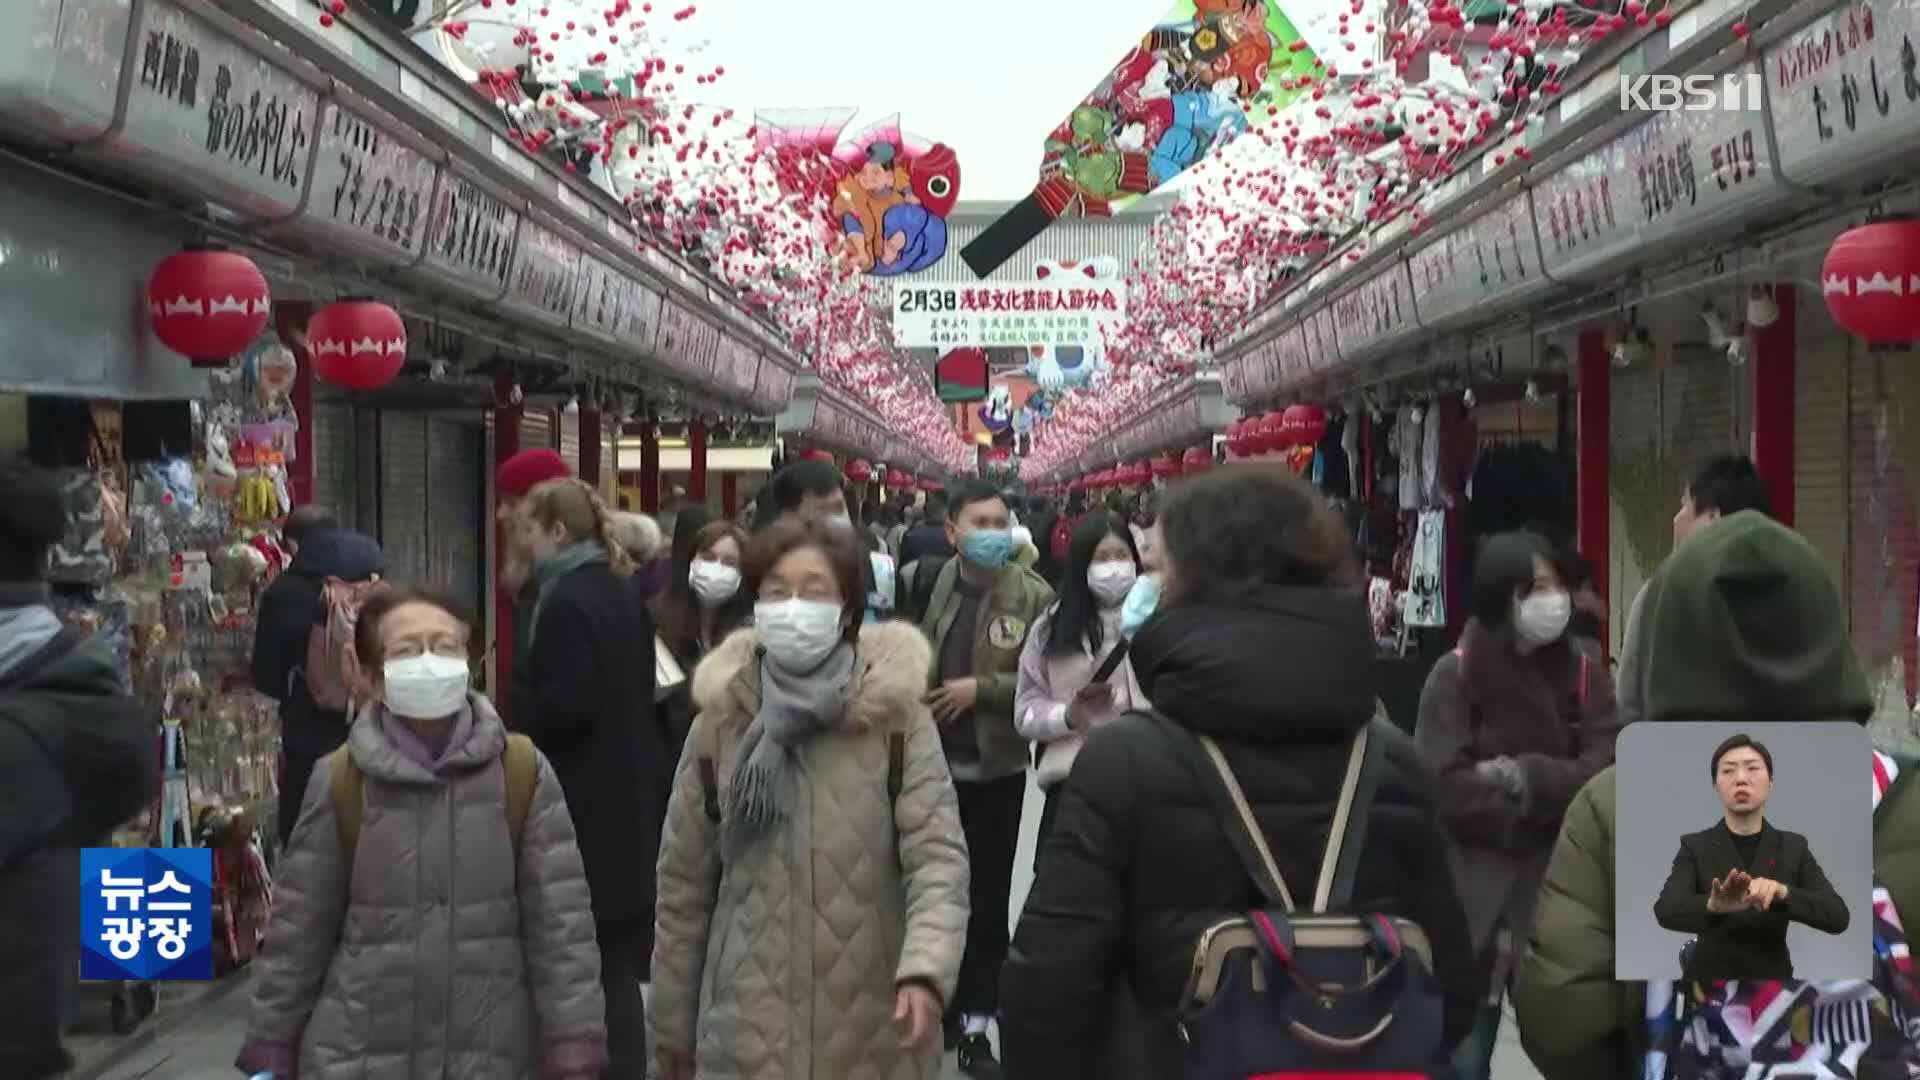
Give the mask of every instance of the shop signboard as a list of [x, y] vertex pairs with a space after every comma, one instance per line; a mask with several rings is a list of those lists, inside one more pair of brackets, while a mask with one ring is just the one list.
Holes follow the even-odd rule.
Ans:
[[663, 298], [659, 292], [634, 280], [632, 300], [623, 313], [623, 319], [618, 335], [620, 342], [643, 355], [651, 355], [658, 346], [662, 320]]
[[1307, 322], [1304, 320], [1289, 327], [1276, 338], [1274, 345], [1274, 362], [1268, 386], [1270, 390], [1291, 384], [1308, 376], [1315, 367], [1314, 358], [1309, 348], [1306, 333]]
[[677, 299], [669, 299], [665, 305], [659, 346], [668, 365], [678, 373], [706, 380], [712, 376], [711, 330], [687, 306]]
[[1479, 316], [1493, 314], [1486, 305], [1497, 302], [1501, 308], [1515, 306], [1527, 297], [1551, 286], [1541, 271], [1529, 196], [1524, 190], [1514, 190], [1487, 213], [1471, 222], [1463, 231], [1466, 280], [1477, 287], [1471, 295]]
[[1337, 298], [1331, 305], [1343, 356], [1357, 360], [1385, 349], [1418, 327], [1413, 310], [1412, 293], [1405, 261], [1397, 258], [1361, 281]]
[[123, 127], [110, 144], [110, 154], [157, 182], [231, 203], [236, 208], [266, 216], [288, 216], [300, 206], [319, 129], [319, 93], [280, 65], [252, 51], [165, 0], [148, 0], [144, 6], [131, 61], [135, 66]]
[[1786, 190], [1775, 175], [1767, 145], [1764, 113], [1757, 110], [1715, 110], [1660, 113], [1625, 135], [1626, 155], [1623, 173], [1641, 247], [1675, 243], [1687, 236], [1749, 216], [1757, 205], [1779, 199]]
[[783, 411], [790, 403], [794, 378], [793, 371], [773, 357], [763, 357], [755, 390], [755, 397], [758, 405], [772, 413]]
[[1344, 355], [1335, 328], [1333, 313], [1330, 307], [1322, 306], [1309, 314], [1302, 322], [1304, 363], [1294, 371], [1287, 374], [1282, 388], [1289, 388], [1313, 373], [1329, 371], [1343, 361]]
[[1230, 401], [1240, 401], [1247, 395], [1248, 379], [1248, 372], [1255, 357], [1250, 353], [1242, 353], [1241, 355], [1221, 366], [1221, 379], [1223, 391]]
[[1894, 156], [1909, 154], [1920, 133], [1920, 72], [1916, 72], [1914, 38], [1920, 26], [1920, 0], [1893, 0], [1887, 3], [1844, 2], [1764, 53], [1762, 66], [1781, 174], [1791, 183], [1811, 185], [1870, 170]]
[[438, 166], [424, 154], [391, 133], [398, 125], [376, 123], [368, 112], [330, 100], [322, 112], [311, 194], [300, 220], [329, 238], [359, 251], [410, 263], [423, 249]]
[[964, 284], [939, 284], [913, 280], [895, 280], [892, 320], [895, 345], [906, 348], [1098, 346], [1108, 328], [1125, 322], [1126, 294], [1123, 283], [1098, 281], [1062, 282], [983, 282]]
[[574, 289], [571, 323], [574, 330], [603, 341], [617, 342], [626, 316], [626, 306], [633, 302], [633, 290], [638, 286], [618, 271], [591, 255], [581, 257]]
[[513, 252], [521, 222], [521, 213], [475, 181], [446, 170], [435, 191], [424, 268], [458, 289], [495, 300], [504, 293], [513, 264]]
[[584, 256], [577, 246], [554, 231], [535, 221], [529, 220], [522, 224], [515, 250], [508, 290], [501, 302], [509, 309], [557, 328], [568, 328], [571, 320], [575, 282]]
[[1629, 137], [1625, 134], [1610, 139], [1539, 182], [1532, 191], [1533, 213], [1538, 226], [1543, 265], [1548, 276], [1557, 281], [1572, 281], [1596, 275], [1632, 253], [1638, 242], [1631, 192], [1634, 188], [1627, 171]]
[[24, 128], [75, 142], [104, 134], [111, 125], [121, 67], [125, 59], [131, 0], [10, 0], [6, 33], [0, 36], [0, 127]]
[[1415, 293], [1415, 306], [1420, 325], [1435, 329], [1457, 317], [1471, 312], [1484, 293], [1475, 277], [1477, 268], [1470, 255], [1472, 239], [1466, 226], [1445, 233], [1411, 254], [1407, 260], [1410, 280]]

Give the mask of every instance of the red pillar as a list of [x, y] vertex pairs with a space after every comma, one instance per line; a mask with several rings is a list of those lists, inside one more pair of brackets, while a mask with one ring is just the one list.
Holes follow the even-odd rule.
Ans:
[[[523, 406], [511, 400], [515, 380], [510, 372], [502, 370], [495, 373], [493, 421], [494, 469], [519, 452]], [[512, 670], [514, 642], [512, 596], [496, 595], [494, 605], [494, 677], [492, 683], [493, 696], [502, 710], [506, 709], [505, 686]], [[503, 586], [508, 537], [505, 529], [497, 523], [498, 494], [490, 482], [487, 489], [494, 492], [494, 502], [488, 509], [496, 534], [492, 584], [497, 590]]]
[[703, 419], [695, 418], [688, 423], [687, 436], [689, 451], [689, 475], [687, 493], [689, 500], [696, 504], [704, 504], [707, 497], [707, 427]]
[[[1577, 364], [1577, 402], [1578, 436], [1576, 498], [1578, 550], [1593, 566], [1595, 592], [1602, 597], [1609, 596], [1610, 512], [1611, 368], [1605, 336], [1601, 330], [1584, 330], [1579, 336]], [[1600, 639], [1604, 651], [1609, 643], [1605, 632]]]
[[730, 471], [721, 473], [721, 486], [722, 516], [729, 518], [735, 517], [739, 510], [738, 487], [738, 473]]
[[[286, 466], [294, 506], [302, 506], [312, 502], [314, 469], [313, 452], [313, 407], [314, 379], [310, 357], [303, 345], [295, 345], [305, 341], [305, 326], [311, 316], [313, 305], [305, 302], [290, 301], [273, 304], [273, 313], [276, 332], [283, 344], [294, 351], [299, 366], [289, 396], [298, 425], [295, 438], [293, 459]], [[344, 517], [351, 516], [352, 507], [329, 507], [335, 514]]]
[[660, 460], [657, 424], [650, 419], [640, 424], [641, 457], [639, 473], [641, 512], [651, 514], [658, 512], [660, 501]]
[[1796, 353], [1795, 288], [1791, 285], [1777, 285], [1772, 289], [1780, 317], [1770, 326], [1751, 330], [1751, 453], [1756, 469], [1767, 484], [1776, 518], [1785, 525], [1794, 525], [1794, 493]]
[[602, 439], [601, 428], [601, 412], [596, 409], [582, 408], [578, 414], [579, 464], [579, 477], [597, 490], [600, 488]]

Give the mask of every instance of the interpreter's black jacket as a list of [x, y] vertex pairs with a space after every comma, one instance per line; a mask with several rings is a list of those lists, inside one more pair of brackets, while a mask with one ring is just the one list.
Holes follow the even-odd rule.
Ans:
[[[1667, 881], [1653, 909], [1660, 925], [1668, 930], [1696, 935], [1688, 977], [1695, 980], [1734, 979], [1787, 980], [1794, 976], [1786, 937], [1789, 922], [1799, 922], [1829, 934], [1841, 934], [1849, 925], [1849, 911], [1811, 853], [1804, 835], [1765, 824], [1750, 866], [1742, 858], [1725, 823], [1683, 836]], [[1768, 910], [1710, 914], [1706, 908], [1712, 883], [1737, 870], [1787, 886], [1787, 899]]]

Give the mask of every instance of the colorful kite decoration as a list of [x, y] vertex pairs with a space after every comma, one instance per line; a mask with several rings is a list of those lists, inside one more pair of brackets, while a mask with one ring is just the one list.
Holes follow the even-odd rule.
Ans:
[[1039, 181], [1035, 189], [966, 247], [961, 256], [982, 279], [1005, 263], [1055, 221], [1070, 215], [1107, 216], [1135, 197], [1155, 190], [1250, 129], [1249, 111], [1262, 107], [1271, 116], [1299, 93], [1295, 76], [1311, 74], [1315, 58], [1275, 0], [1181, 0], [1046, 139]]

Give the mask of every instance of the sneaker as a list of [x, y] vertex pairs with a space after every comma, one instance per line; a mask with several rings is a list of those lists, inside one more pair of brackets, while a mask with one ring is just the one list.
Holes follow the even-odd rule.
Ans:
[[1003, 1072], [1000, 1064], [994, 1056], [987, 1033], [963, 1035], [958, 1044], [958, 1064], [961, 1072], [974, 1080], [1001, 1080]]

